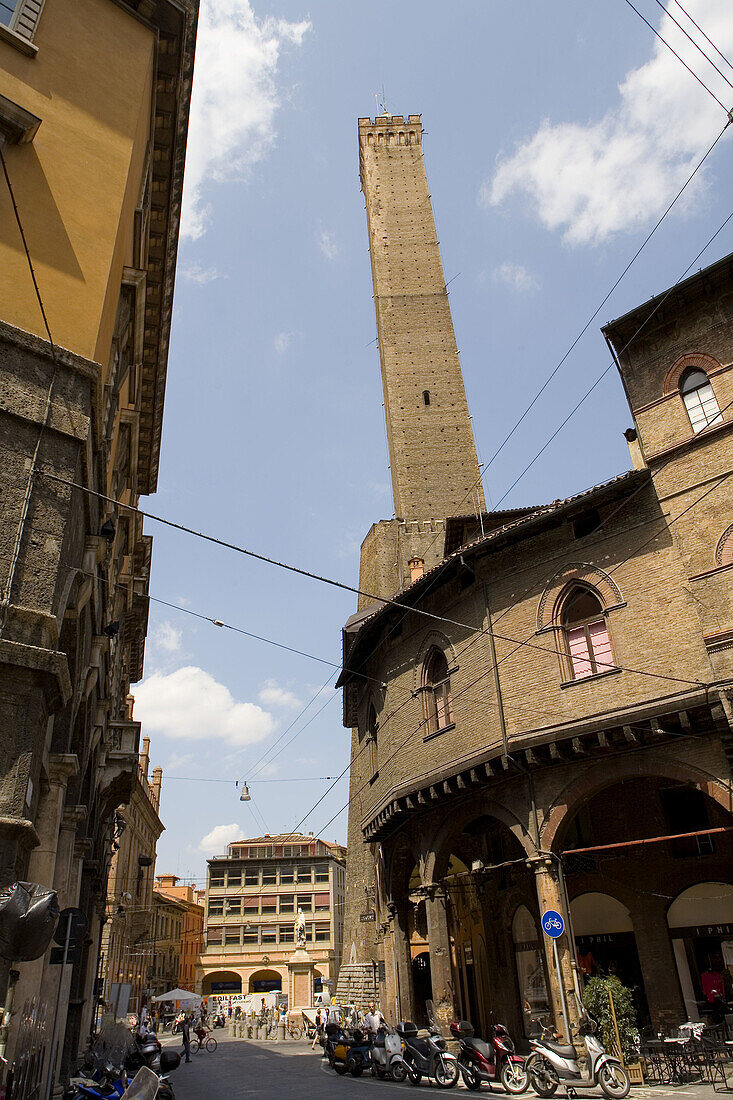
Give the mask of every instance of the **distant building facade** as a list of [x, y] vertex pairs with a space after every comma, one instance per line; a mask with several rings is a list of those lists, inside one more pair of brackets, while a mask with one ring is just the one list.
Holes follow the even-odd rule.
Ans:
[[203, 892], [198, 891], [190, 884], [183, 883], [176, 875], [156, 875], [156, 888], [158, 893], [176, 900], [185, 906], [181, 929], [181, 940], [179, 958], [178, 985], [183, 989], [195, 992], [196, 966], [203, 947], [204, 937], [204, 924], [205, 904], [198, 897]]
[[[634, 992], [640, 1024], [658, 1029], [709, 1014], [703, 973], [733, 969], [733, 816], [730, 798], [733, 751], [733, 412], [733, 258], [729, 255], [603, 328], [634, 418], [627, 433], [632, 469], [601, 485], [545, 505], [495, 512], [485, 510], [425, 174], [420, 116], [359, 120], [361, 177], [366, 206], [396, 516], [373, 525], [362, 546], [359, 606], [344, 628], [344, 724], [352, 730], [345, 944], [339, 992], [377, 995], [391, 1018], [424, 1020], [431, 999], [441, 1020], [469, 1017], [481, 1035], [499, 1018], [518, 1036], [528, 1036], [535, 1016], [551, 1014], [564, 1032], [563, 1003], [571, 1016], [588, 975], [616, 972]], [[549, 909], [561, 914], [566, 928], [558, 941], [560, 978], [541, 918]]]
[[306, 947], [315, 964], [314, 979], [318, 990], [324, 980], [334, 980], [341, 963], [345, 880], [345, 848], [304, 834], [279, 834], [230, 843], [226, 856], [217, 856], [207, 861], [205, 943], [198, 970], [197, 991], [205, 995], [277, 991], [288, 992], [288, 959], [295, 952], [294, 927], [298, 909], [302, 909], [306, 924]]
[[[0, 6], [0, 134], [4, 163], [32, 261], [50, 335], [39, 304], [5, 173], [0, 176], [0, 886], [27, 879], [57, 889], [60, 907], [77, 906], [87, 918], [88, 932], [71, 966], [50, 965], [48, 956], [20, 965], [8, 1051], [12, 1062], [19, 1019], [25, 1002], [57, 1012], [61, 1039], [51, 1074], [57, 1078], [85, 1047], [97, 1006], [100, 952], [116, 809], [131, 798], [137, 781], [140, 727], [133, 717], [130, 685], [142, 677], [152, 542], [138, 515], [103, 498], [131, 505], [156, 490], [198, 7], [197, 0], [8, 0]], [[10, 967], [0, 964], [0, 1002], [4, 1003]]]
[[138, 1013], [149, 1003], [153, 944], [151, 933], [154, 912], [153, 897], [156, 845], [164, 827], [159, 817], [162, 770], [156, 767], [149, 779], [149, 738], [145, 737], [143, 743], [135, 785], [128, 803], [118, 808], [115, 818], [113, 850], [107, 888], [106, 920], [102, 932], [100, 971], [102, 979], [102, 998], [116, 1016], [124, 1017], [128, 1011]]
[[180, 986], [180, 972], [183, 929], [187, 914], [187, 903], [157, 889], [153, 890], [153, 933], [151, 975], [151, 992], [154, 997]]

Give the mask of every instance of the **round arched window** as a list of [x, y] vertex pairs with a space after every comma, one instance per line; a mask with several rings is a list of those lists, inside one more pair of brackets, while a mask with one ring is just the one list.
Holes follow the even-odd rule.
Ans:
[[706, 373], [698, 368], [691, 368], [683, 374], [680, 383], [680, 390], [690, 421], [694, 433], [698, 433], [712, 424], [722, 422], [722, 416], [712, 386]]

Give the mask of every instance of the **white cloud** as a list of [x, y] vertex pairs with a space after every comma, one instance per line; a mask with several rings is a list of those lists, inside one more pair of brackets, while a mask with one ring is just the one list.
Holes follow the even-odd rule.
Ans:
[[275, 679], [268, 679], [263, 685], [258, 695], [258, 699], [262, 704], [278, 707], [296, 709], [302, 705], [301, 700], [296, 697], [293, 693], [281, 687]]
[[323, 230], [320, 234], [318, 242], [319, 248], [324, 257], [330, 262], [333, 262], [339, 254], [340, 249], [334, 235], [330, 231]]
[[526, 269], [523, 265], [510, 262], [505, 262], [494, 269], [493, 274], [494, 281], [501, 283], [519, 292], [525, 292], [538, 289], [540, 284], [536, 277]]
[[275, 351], [278, 355], [284, 355], [289, 348], [292, 340], [292, 337], [290, 333], [282, 332], [276, 335], [273, 342]]
[[200, 7], [184, 189], [181, 236], [197, 239], [204, 233], [211, 214], [204, 194], [206, 183], [243, 179], [255, 164], [266, 155], [276, 139], [274, 123], [279, 101], [276, 77], [281, 50], [288, 45], [299, 46], [311, 25], [308, 21], [292, 22], [272, 17], [257, 20], [249, 0], [207, 0]]
[[167, 761], [166, 767], [168, 771], [173, 771], [180, 768], [183, 768], [190, 764], [193, 764], [197, 758], [193, 753], [186, 753], [182, 754], [173, 752]]
[[[725, 122], [722, 110], [685, 70], [662, 42], [655, 38], [651, 59], [640, 68], [630, 71], [619, 86], [619, 101], [601, 119], [587, 123], [543, 121], [536, 133], [508, 156], [500, 156], [493, 178], [484, 182], [479, 200], [486, 205], [498, 205], [510, 195], [525, 195], [542, 223], [550, 230], [562, 230], [566, 241], [572, 244], [596, 244], [620, 232], [637, 230], [661, 214]], [[733, 48], [733, 21], [730, 17], [730, 0], [690, 0], [687, 9], [724, 54]], [[729, 90], [665, 13], [659, 28], [662, 35], [725, 104], [730, 99]], [[686, 20], [686, 29], [709, 53], [710, 47]], [[645, 33], [639, 21], [632, 30]]]
[[155, 733], [181, 741], [197, 740], [222, 741], [234, 746], [243, 746], [262, 740], [272, 732], [275, 724], [271, 715], [254, 703], [236, 701], [227, 687], [199, 667], [187, 666], [168, 674], [156, 672], [146, 677], [135, 689], [135, 717], [143, 722], [146, 732]]
[[177, 652], [181, 649], [182, 635], [182, 631], [168, 621], [164, 621], [158, 626], [153, 635], [153, 639], [156, 646], [169, 654], [173, 654]]
[[197, 850], [208, 855], [225, 854], [228, 844], [238, 840], [246, 839], [240, 825], [234, 824], [224, 824], [215, 826], [199, 843]]
[[203, 285], [220, 278], [226, 278], [215, 268], [204, 268], [197, 262], [193, 262], [182, 266], [181, 271], [182, 277], [199, 285]]

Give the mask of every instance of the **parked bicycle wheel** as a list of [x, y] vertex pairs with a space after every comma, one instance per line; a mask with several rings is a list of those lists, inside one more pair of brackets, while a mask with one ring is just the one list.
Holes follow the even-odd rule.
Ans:
[[205, 1045], [207, 1052], [213, 1053], [217, 1048], [217, 1040], [213, 1037], [208, 1037], [205, 1041]]
[[192, 1039], [190, 1043], [190, 1050], [191, 1054], [195, 1054], [200, 1052], [200, 1045], [197, 1039]]
[[290, 1035], [292, 1039], [298, 1040], [302, 1038], [303, 1034], [302, 1028], [294, 1024], [289, 1026], [288, 1030]]

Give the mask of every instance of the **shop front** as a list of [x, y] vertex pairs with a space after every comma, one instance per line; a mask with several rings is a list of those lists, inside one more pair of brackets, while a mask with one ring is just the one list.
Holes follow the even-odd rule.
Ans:
[[721, 1023], [725, 1015], [725, 1006], [733, 1000], [733, 884], [716, 881], [709, 881], [692, 886], [678, 895], [669, 907], [667, 919], [681, 991], [689, 1019]]

